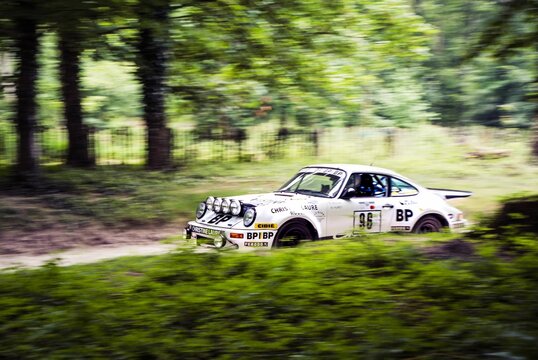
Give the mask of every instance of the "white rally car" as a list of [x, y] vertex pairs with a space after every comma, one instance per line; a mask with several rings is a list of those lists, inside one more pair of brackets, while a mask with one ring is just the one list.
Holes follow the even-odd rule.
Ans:
[[218, 248], [228, 247], [243, 248], [265, 248], [296, 245], [303, 240], [310, 240], [340, 238], [358, 233], [401, 232], [435, 232], [444, 228], [457, 229], [467, 225], [462, 212], [447, 203], [447, 199], [471, 196], [470, 192], [454, 190], [432, 189], [425, 188], [398, 174], [386, 169], [362, 165], [332, 164], [308, 166], [302, 169], [278, 190], [271, 193], [239, 196], [224, 198], [211, 196], [199, 204], [196, 213], [197, 220], [189, 222], [185, 230], [186, 237], [196, 239], [199, 245], [207, 245]]

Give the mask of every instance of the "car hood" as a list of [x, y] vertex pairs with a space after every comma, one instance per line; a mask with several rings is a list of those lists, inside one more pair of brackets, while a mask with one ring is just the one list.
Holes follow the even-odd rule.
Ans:
[[255, 206], [263, 206], [281, 204], [285, 203], [289, 203], [289, 201], [299, 201], [317, 197], [310, 196], [301, 194], [287, 193], [280, 193], [276, 192], [274, 193], [254, 194], [230, 197], [230, 199], [235, 199], [240, 201], [245, 204], [249, 204]]

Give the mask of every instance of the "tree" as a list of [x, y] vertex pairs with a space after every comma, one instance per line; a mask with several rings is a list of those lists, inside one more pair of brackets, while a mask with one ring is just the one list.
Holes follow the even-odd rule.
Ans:
[[143, 118], [147, 128], [147, 167], [154, 170], [167, 168], [171, 166], [171, 134], [167, 124], [165, 102], [167, 90], [166, 75], [169, 47], [169, 23], [170, 5], [168, 0], [142, 1], [138, 7], [139, 23], [136, 61], [138, 68], [137, 74], [142, 85], [144, 112]]
[[80, 47], [81, 40], [76, 32], [71, 32], [67, 30], [61, 30], [59, 34], [60, 66], [61, 89], [64, 106], [64, 115], [68, 132], [68, 148], [66, 161], [68, 165], [75, 167], [86, 167], [94, 165], [95, 161], [90, 155], [89, 144], [89, 135], [88, 128], [83, 122], [80, 85], [80, 61], [81, 51]]
[[89, 131], [83, 120], [81, 91], [80, 87], [81, 67], [81, 57], [83, 50], [89, 46], [89, 42], [96, 36], [97, 4], [93, 2], [74, 2], [66, 0], [54, 0], [48, 2], [48, 19], [53, 29], [57, 30], [60, 55], [60, 73], [62, 98], [64, 105], [64, 116], [68, 133], [68, 146], [66, 164], [75, 167], [89, 167], [96, 163], [90, 152]]
[[16, 177], [22, 180], [31, 180], [37, 176], [39, 171], [39, 155], [35, 137], [36, 133], [36, 84], [38, 67], [36, 58], [38, 50], [38, 28], [36, 4], [33, 0], [21, 0], [16, 3], [17, 10], [13, 18], [15, 37], [15, 52], [18, 63], [16, 79], [16, 116], [15, 120], [18, 137], [17, 156], [17, 163], [15, 169]]

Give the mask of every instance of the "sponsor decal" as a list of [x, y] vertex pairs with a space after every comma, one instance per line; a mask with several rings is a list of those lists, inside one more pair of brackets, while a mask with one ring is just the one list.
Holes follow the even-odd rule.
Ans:
[[340, 170], [335, 169], [323, 168], [318, 168], [315, 167], [311, 168], [303, 169], [302, 171], [306, 173], [317, 173], [332, 174], [338, 176], [343, 176], [344, 174], [344, 172]]
[[219, 214], [208, 221], [209, 224], [218, 224], [229, 220], [233, 217], [232, 215], [224, 214]]
[[300, 212], [290, 211], [290, 215], [295, 216], [303, 216], [304, 214]]
[[249, 240], [265, 240], [272, 239], [274, 235], [274, 232], [247, 232], [246, 237]]
[[409, 231], [410, 229], [410, 227], [408, 226], [392, 226], [391, 229], [393, 231]]
[[278, 208], [273, 208], [270, 210], [272, 214], [273, 213], [279, 213], [288, 211], [290, 210], [286, 207], [276, 207]]
[[413, 200], [403, 200], [399, 201], [401, 205], [405, 205], [403, 206], [409, 205], [413, 205], [417, 204], [417, 202]]
[[278, 224], [272, 223], [256, 223], [254, 227], [256, 229], [276, 229], [278, 228]]
[[375, 202], [373, 201], [361, 201], [357, 203], [359, 207], [359, 209], [363, 209], [366, 210], [370, 209], [371, 210], [375, 209]]
[[408, 209], [397, 209], [396, 212], [396, 221], [399, 222], [405, 222], [409, 221], [410, 218], [413, 217], [413, 211]]
[[306, 204], [301, 206], [301, 208], [304, 210], [316, 210], [317, 212], [318, 208], [316, 204]]
[[200, 234], [209, 235], [216, 235], [220, 234], [220, 231], [211, 229], [204, 228], [196, 226], [192, 226], [191, 229], [192, 231]]
[[269, 246], [268, 244], [270, 243], [266, 242], [246, 242], [245, 241], [244, 246], [249, 247], [267, 247]]

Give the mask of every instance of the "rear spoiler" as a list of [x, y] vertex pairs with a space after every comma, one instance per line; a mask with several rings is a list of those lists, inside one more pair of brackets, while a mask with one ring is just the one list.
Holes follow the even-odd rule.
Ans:
[[447, 200], [450, 199], [459, 198], [463, 198], [468, 197], [472, 195], [472, 192], [468, 191], [455, 190], [445, 189], [429, 188], [427, 189], [433, 192], [437, 195]]

